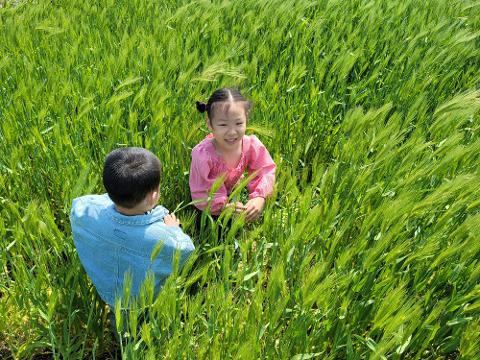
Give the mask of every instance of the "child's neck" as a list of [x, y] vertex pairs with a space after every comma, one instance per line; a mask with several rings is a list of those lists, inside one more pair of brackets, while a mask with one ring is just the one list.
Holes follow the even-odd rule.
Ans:
[[216, 152], [225, 157], [234, 157], [240, 155], [241, 155], [243, 145], [241, 141], [235, 148], [221, 148], [215, 140], [214, 141]]
[[219, 155], [223, 158], [223, 160], [229, 168], [235, 168], [238, 164], [241, 158], [243, 149], [242, 150], [242, 145], [240, 142], [239, 146], [232, 149], [220, 149], [220, 148], [216, 146], [216, 150]]
[[143, 215], [148, 211], [152, 209], [150, 208], [149, 208], [142, 203], [132, 208], [126, 208], [119, 205], [115, 204], [116, 209], [120, 214], [128, 216]]

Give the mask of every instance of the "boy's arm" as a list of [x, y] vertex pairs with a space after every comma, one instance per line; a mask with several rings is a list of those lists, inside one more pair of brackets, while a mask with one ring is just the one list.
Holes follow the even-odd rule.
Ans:
[[[180, 251], [180, 266], [184, 265], [183, 264], [194, 250], [195, 248], [191, 238], [180, 228], [180, 223], [173, 213], [165, 216], [165, 225], [163, 228], [166, 234], [163, 238], [165, 249], [161, 250], [160, 256], [154, 260], [154, 267], [159, 266], [163, 268], [171, 266], [176, 251]], [[167, 225], [168, 219], [175, 219], [176, 224]], [[166, 259], [169, 263], [164, 263]]]
[[[174, 271], [174, 260], [177, 253], [178, 252], [180, 256], [178, 265], [180, 270], [183, 266], [195, 248], [192, 241], [188, 235], [184, 233], [179, 226], [167, 226], [163, 223], [160, 231], [156, 232], [157, 244], [152, 248], [152, 252], [147, 259], [150, 263], [149, 268], [153, 275], [155, 280], [155, 292], [159, 291], [163, 286], [168, 277], [171, 276]], [[160, 245], [160, 251], [155, 254], [157, 245]]]

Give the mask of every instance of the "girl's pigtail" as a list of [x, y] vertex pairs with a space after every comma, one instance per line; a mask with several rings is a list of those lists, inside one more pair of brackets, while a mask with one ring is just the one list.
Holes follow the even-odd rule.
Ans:
[[196, 107], [197, 109], [200, 113], [204, 113], [206, 111], [207, 105], [207, 104], [202, 102], [196, 101]]

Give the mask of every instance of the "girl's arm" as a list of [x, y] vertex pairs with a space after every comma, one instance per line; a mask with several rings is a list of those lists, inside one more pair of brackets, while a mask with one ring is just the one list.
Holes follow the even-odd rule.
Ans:
[[[196, 151], [195, 148], [192, 152], [192, 160], [190, 169], [189, 182], [192, 200], [204, 200], [194, 204], [199, 210], [204, 211], [209, 203], [207, 200], [211, 189], [217, 178], [210, 174], [211, 162], [207, 154], [201, 151]], [[213, 215], [218, 215], [228, 200], [227, 190], [224, 184], [222, 184], [212, 197], [210, 210]]]
[[252, 135], [249, 152], [249, 175], [255, 172], [257, 175], [250, 182], [247, 187], [249, 191], [249, 199], [253, 199], [259, 197], [265, 198], [272, 194], [275, 181], [275, 174], [276, 166], [267, 149], [260, 141], [257, 137]]

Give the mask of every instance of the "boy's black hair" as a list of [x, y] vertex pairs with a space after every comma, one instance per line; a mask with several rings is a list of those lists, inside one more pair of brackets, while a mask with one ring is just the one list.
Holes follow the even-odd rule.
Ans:
[[134, 147], [118, 148], [109, 153], [105, 159], [103, 173], [103, 183], [109, 196], [114, 203], [129, 209], [134, 207], [144, 200], [148, 193], [158, 189], [160, 183], [161, 171], [161, 164], [159, 159], [151, 152], [143, 148]]
[[220, 102], [225, 102], [229, 101], [238, 102], [243, 102], [245, 105], [245, 109], [247, 113], [252, 106], [251, 102], [246, 99], [240, 92], [239, 90], [232, 88], [222, 88], [215, 91], [209, 98], [207, 103], [203, 103], [198, 101], [196, 103], [196, 107], [198, 111], [202, 113], [206, 111], [210, 120], [212, 119], [212, 114], [215, 103]]

